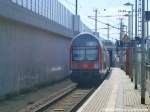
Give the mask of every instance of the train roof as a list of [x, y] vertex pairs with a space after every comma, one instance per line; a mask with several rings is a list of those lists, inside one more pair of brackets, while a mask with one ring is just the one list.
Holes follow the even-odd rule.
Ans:
[[99, 46], [103, 47], [102, 41], [103, 40], [90, 33], [81, 33], [76, 36], [75, 37], [72, 41], [72, 46], [95, 46], [99, 45]]

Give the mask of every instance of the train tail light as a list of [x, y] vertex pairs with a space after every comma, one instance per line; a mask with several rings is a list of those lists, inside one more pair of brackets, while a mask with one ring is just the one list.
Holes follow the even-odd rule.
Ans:
[[86, 69], [90, 69], [91, 67], [90, 68], [89, 64], [83, 64], [83, 68]]
[[87, 63], [83, 65], [83, 68], [86, 69], [98, 69], [98, 64], [97, 63], [89, 64], [87, 64]]

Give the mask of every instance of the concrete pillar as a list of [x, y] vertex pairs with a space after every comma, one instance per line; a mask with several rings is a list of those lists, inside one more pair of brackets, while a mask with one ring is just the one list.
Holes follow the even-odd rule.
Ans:
[[73, 20], [74, 18], [73, 23], [73, 30], [75, 34], [78, 34], [80, 31], [80, 23], [81, 25], [80, 20], [80, 16], [78, 15], [74, 15]]

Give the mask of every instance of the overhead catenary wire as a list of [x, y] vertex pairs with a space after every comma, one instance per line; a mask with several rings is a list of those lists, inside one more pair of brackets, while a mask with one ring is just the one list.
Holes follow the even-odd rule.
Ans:
[[[103, 22], [99, 20], [96, 21], [99, 22], [105, 25], [109, 25], [111, 27], [115, 29], [120, 30], [120, 28], [114, 26], [108, 23]], [[95, 18], [91, 18], [90, 16], [91, 19], [95, 20]]]
[[[61, 0], [59, 1], [66, 2], [66, 4], [69, 4], [69, 6], [68, 8], [71, 9], [71, 10], [75, 10], [75, 5], [76, 5], [74, 1], [74, 3], [68, 0], [64, 0], [64, 1]], [[115, 29], [119, 30], [121, 29], [117, 27], [107, 23], [97, 20], [97, 22], [99, 22], [105, 25], [109, 25], [111, 27]], [[82, 7], [78, 4], [80, 8]], [[91, 23], [90, 26], [93, 26]], [[70, 7], [71, 7], [73, 8], [69, 8]], [[91, 27], [90, 29], [92, 30]], [[110, 16], [112, 16], [111, 14]], [[91, 19], [93, 19], [92, 17]], [[85, 22], [85, 19], [84, 20]], [[87, 21], [86, 20], [86, 22], [87, 22]], [[89, 25], [88, 24], [88, 26], [89, 26]], [[99, 29], [99, 28], [98, 27], [98, 29]], [[94, 29], [93, 28], [93, 30], [94, 30]]]
[[[99, 22], [105, 25], [109, 25], [111, 27], [120, 31], [120, 28], [119, 28], [108, 23], [103, 22], [99, 20], [96, 21]], [[90, 17], [90, 19], [96, 20], [95, 19]], [[134, 33], [133, 35], [135, 35]], [[127, 33], [128, 33], [128, 32], [127, 31]]]

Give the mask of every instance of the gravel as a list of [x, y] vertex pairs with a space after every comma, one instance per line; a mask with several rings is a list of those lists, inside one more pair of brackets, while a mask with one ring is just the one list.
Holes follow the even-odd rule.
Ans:
[[53, 84], [44, 88], [37, 90], [35, 90], [29, 93], [20, 95], [12, 98], [9, 100], [5, 100], [7, 101], [0, 102], [0, 112], [20, 112], [18, 111], [30, 104], [32, 104], [37, 101], [52, 94], [53, 94], [59, 90], [64, 88], [73, 83], [68, 79], [66, 80], [65, 80], [55, 84]]

